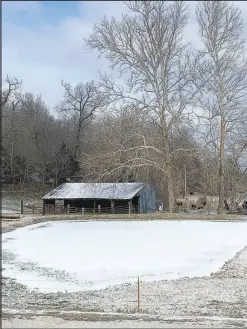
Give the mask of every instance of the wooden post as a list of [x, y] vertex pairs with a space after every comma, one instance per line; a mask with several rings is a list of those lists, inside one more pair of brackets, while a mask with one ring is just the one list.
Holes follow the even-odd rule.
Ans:
[[22, 199], [21, 201], [21, 214], [25, 213], [24, 212], [24, 204]]
[[187, 193], [187, 169], [185, 164], [184, 171], [184, 195], [186, 199]]
[[67, 212], [69, 215], [70, 211], [70, 204], [67, 204]]
[[83, 207], [82, 210], [82, 214], [84, 214], [85, 209]]
[[98, 205], [98, 213], [102, 212], [101, 211], [101, 205]]
[[32, 208], [32, 214], [34, 214], [35, 205], [33, 203]]
[[45, 200], [43, 200], [43, 204], [42, 215], [45, 215]]
[[138, 276], [138, 314], [140, 311], [140, 281]]
[[129, 214], [133, 213], [132, 212], [132, 200], [130, 200], [129, 203]]
[[96, 209], [96, 201], [94, 199], [94, 204], [93, 213], [95, 213]]
[[114, 213], [115, 213], [114, 201], [112, 199], [111, 201], [111, 212]]

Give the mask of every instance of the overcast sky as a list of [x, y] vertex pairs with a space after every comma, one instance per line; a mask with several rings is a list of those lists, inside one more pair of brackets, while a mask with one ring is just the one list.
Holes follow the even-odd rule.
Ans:
[[[105, 71], [109, 68], [107, 61], [103, 59], [97, 59], [97, 53], [87, 53], [82, 39], [89, 34], [93, 25], [103, 16], [112, 16], [120, 18], [122, 13], [126, 12], [126, 7], [122, 2], [118, 1], [107, 2], [103, 1], [80, 2], [72, 1], [3, 1], [2, 6], [2, 28], [3, 33], [2, 46], [2, 61], [3, 77], [7, 74], [23, 80], [23, 90], [41, 94], [50, 109], [60, 100], [63, 92], [60, 82], [63, 79], [74, 84], [80, 81], [84, 82], [97, 78], [97, 71]], [[197, 44], [198, 40], [196, 23], [193, 14], [196, 2], [189, 2], [189, 9], [191, 14], [188, 26], [185, 33], [185, 39]], [[247, 40], [247, 2], [234, 2], [242, 9], [242, 13], [245, 24], [245, 36]]]

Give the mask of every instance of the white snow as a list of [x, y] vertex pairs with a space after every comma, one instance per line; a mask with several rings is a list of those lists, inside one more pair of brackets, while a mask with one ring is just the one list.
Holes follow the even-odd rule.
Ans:
[[44, 196], [43, 199], [76, 199], [80, 198], [87, 199], [109, 199], [107, 200], [116, 199], [125, 200], [131, 199], [146, 185], [143, 183], [137, 183], [135, 182], [131, 183], [127, 182], [125, 183], [65, 183], [59, 186]]
[[7, 208], [1, 208], [1, 212], [2, 214], [6, 213], [10, 214], [15, 213], [15, 211]]
[[[247, 245], [247, 222], [184, 221], [134, 221], [88, 222], [62, 221], [38, 224], [25, 227], [3, 234], [3, 253], [8, 251], [13, 253], [17, 256], [16, 260], [8, 263], [3, 256], [3, 275], [11, 277], [31, 288], [36, 288], [44, 292], [69, 291], [99, 289], [115, 284], [136, 281], [138, 276], [143, 280], [151, 280], [174, 279], [184, 277], [206, 276], [218, 270], [228, 260]], [[67, 278], [50, 276], [50, 269], [55, 270], [66, 271], [71, 276]], [[36, 267], [32, 270], [23, 268], [26, 262], [36, 263], [40, 267], [45, 269], [42, 274]]]

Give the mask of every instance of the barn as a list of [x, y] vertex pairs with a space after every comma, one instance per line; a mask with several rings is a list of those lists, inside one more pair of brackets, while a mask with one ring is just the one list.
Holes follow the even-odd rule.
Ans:
[[47, 194], [43, 198], [43, 214], [59, 209], [68, 212], [99, 212], [122, 213], [151, 213], [155, 212], [155, 189], [145, 183], [135, 182], [128, 182], [126, 183], [65, 183], [59, 186]]

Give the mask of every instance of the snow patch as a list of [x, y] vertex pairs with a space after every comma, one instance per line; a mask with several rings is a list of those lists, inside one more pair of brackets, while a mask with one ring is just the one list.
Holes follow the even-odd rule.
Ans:
[[247, 244], [247, 222], [229, 222], [185, 221], [135, 221], [87, 222], [61, 221], [31, 225], [3, 234], [3, 276], [12, 278], [32, 289], [37, 289], [43, 292], [76, 291], [102, 289], [112, 285], [136, 281], [138, 276], [144, 281], [148, 281], [206, 276], [220, 269], [226, 261], [232, 257]]

